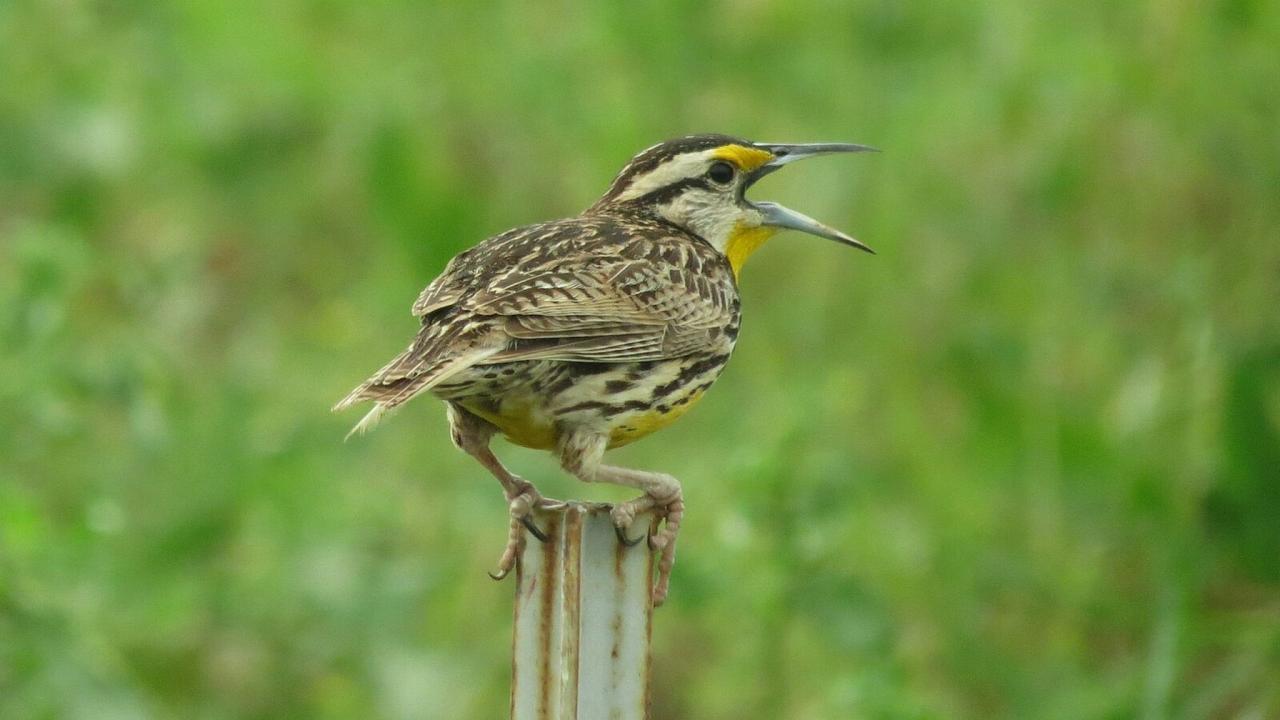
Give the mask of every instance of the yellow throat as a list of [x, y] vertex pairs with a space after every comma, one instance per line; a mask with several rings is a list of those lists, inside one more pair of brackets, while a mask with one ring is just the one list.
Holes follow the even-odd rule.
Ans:
[[725, 245], [724, 254], [728, 259], [736, 279], [743, 265], [748, 257], [761, 247], [765, 242], [778, 232], [780, 228], [768, 226], [743, 227], [739, 225], [734, 229]]

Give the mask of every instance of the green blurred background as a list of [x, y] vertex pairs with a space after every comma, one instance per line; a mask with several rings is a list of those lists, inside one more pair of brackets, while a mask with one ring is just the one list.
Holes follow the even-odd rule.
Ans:
[[[670, 603], [656, 614], [653, 718], [1280, 718], [1280, 5], [1268, 1], [808, 3], [433, 4], [402, 2], [160, 2], [0, 1], [0, 718], [500, 718], [508, 711], [511, 586], [486, 579], [505, 535], [499, 486], [450, 444], [440, 403], [423, 398], [368, 438], [340, 442], [358, 414], [331, 416], [328, 406], [405, 344], [416, 326], [408, 305], [453, 254], [506, 227], [575, 213], [592, 202], [632, 153], [668, 136], [716, 130], [768, 141], [859, 141], [884, 154], [812, 161], [753, 189], [849, 231], [880, 251], [874, 258], [793, 233], [775, 239], [743, 272], [745, 326], [734, 361], [709, 397], [677, 427], [612, 455], [619, 462], [668, 471], [684, 480], [689, 508]], [[552, 495], [614, 500], [627, 495], [566, 480], [548, 456], [500, 444], [500, 455]]]

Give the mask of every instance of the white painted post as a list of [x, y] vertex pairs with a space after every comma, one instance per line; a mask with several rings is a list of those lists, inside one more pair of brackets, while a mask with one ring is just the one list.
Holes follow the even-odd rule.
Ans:
[[[645, 542], [628, 548], [618, 540], [607, 505], [571, 502], [559, 509], [535, 511], [534, 520], [548, 535], [547, 543], [528, 535], [518, 564], [514, 624], [514, 652], [511, 720], [645, 720], [647, 712], [650, 636], [651, 632], [653, 556]], [[633, 528], [647, 528], [652, 519], [648, 515], [637, 518]]]

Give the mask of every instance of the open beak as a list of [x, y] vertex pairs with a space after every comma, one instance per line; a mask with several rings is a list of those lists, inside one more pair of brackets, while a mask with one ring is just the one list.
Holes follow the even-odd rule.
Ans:
[[[781, 144], [757, 143], [757, 147], [773, 154], [774, 158], [752, 172], [744, 187], [749, 187], [761, 178], [792, 162], [814, 156], [837, 153], [878, 152], [875, 148], [862, 145], [843, 143]], [[764, 225], [797, 230], [854, 247], [875, 254], [871, 248], [848, 235], [815, 220], [803, 214], [771, 202], [759, 202], [752, 204], [764, 214]]]

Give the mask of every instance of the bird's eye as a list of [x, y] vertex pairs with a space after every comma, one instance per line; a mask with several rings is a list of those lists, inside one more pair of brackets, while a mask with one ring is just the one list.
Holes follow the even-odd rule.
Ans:
[[733, 180], [735, 172], [733, 166], [726, 162], [720, 161], [711, 165], [707, 172], [707, 176], [713, 181], [719, 184], [726, 184]]

